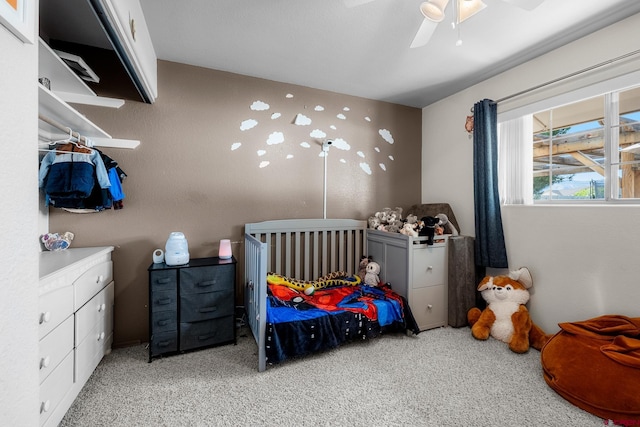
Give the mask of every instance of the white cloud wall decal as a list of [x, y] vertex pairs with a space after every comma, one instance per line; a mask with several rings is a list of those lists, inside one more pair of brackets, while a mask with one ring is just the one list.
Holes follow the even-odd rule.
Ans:
[[264, 150], [258, 150], [257, 153], [258, 156], [262, 156], [266, 154], [266, 151]]
[[243, 121], [240, 126], [240, 130], [243, 131], [251, 129], [257, 125], [259, 123], [255, 120], [253, 119], [249, 119]]
[[386, 166], [382, 163], [379, 164], [380, 168], [384, 171], [386, 171]]
[[336, 117], [341, 120], [346, 120], [346, 116], [345, 115], [340, 113], [340, 115], [339, 113]]
[[267, 167], [270, 163], [269, 161], [262, 161], [259, 166], [261, 168]]
[[232, 144], [231, 149], [233, 151], [239, 148], [242, 144], [240, 142], [236, 142]]
[[268, 145], [274, 145], [279, 144], [284, 142], [284, 134], [281, 132], [274, 132], [269, 135], [269, 136], [266, 142], [267, 142]]
[[369, 175], [373, 174], [372, 173], [370, 166], [366, 163], [365, 162], [361, 162], [359, 165], [362, 170]]
[[361, 151], [358, 151], [357, 154], [359, 157], [364, 158], [365, 158], [365, 154]]
[[380, 129], [379, 132], [382, 138], [390, 144], [394, 144], [394, 140], [392, 136], [390, 131], [386, 129]]
[[250, 108], [255, 111], [264, 111], [269, 109], [270, 108], [269, 104], [259, 100], [253, 102]]
[[294, 124], [296, 125], [303, 126], [310, 125], [313, 121], [308, 117], [302, 114], [298, 113], [295, 118], [294, 120]]
[[277, 119], [281, 117], [281, 113], [274, 113], [271, 115], [271, 119], [273, 120]]
[[313, 109], [316, 111], [321, 112], [319, 111], [324, 111], [324, 107], [320, 105], [318, 105]]
[[345, 150], [347, 151], [351, 149], [351, 147], [346, 140], [345, 140], [341, 138], [336, 138], [333, 143], [332, 146], [341, 150]]
[[310, 148], [310, 144], [308, 142], [304, 141], [300, 143], [300, 146], [304, 148]]
[[314, 129], [310, 134], [311, 137], [316, 138], [325, 138], [327, 134], [319, 129]]

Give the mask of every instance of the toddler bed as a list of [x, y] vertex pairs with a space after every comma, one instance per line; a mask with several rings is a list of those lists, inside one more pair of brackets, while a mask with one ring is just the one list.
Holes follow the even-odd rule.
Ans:
[[[356, 275], [361, 257], [365, 254], [367, 222], [353, 219], [304, 219], [300, 220], [277, 220], [245, 224], [245, 306], [247, 320], [258, 346], [258, 369], [261, 373], [270, 364], [336, 347], [346, 342], [372, 338], [386, 332], [407, 331], [419, 332], [406, 300], [386, 286], [375, 288], [362, 285]], [[313, 294], [308, 295], [299, 287], [282, 284], [289, 278], [305, 287], [304, 281], [315, 281], [317, 288]]]

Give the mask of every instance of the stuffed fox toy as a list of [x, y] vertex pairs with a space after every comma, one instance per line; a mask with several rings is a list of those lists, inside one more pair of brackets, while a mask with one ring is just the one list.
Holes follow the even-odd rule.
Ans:
[[532, 286], [532, 278], [528, 269], [524, 267], [516, 271], [512, 271], [508, 276], [487, 276], [482, 280], [477, 289], [488, 304], [483, 311], [476, 307], [468, 310], [467, 317], [473, 337], [479, 340], [486, 340], [491, 336], [508, 344], [512, 351], [518, 353], [526, 353], [531, 346], [539, 351], [549, 338], [542, 329], [533, 323], [525, 305], [530, 297], [528, 289]]

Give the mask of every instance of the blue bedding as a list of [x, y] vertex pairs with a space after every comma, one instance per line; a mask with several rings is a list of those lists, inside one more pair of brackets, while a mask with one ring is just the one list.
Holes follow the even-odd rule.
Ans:
[[376, 337], [384, 333], [411, 331], [417, 335], [419, 330], [405, 298], [396, 293], [387, 285], [372, 287], [366, 285], [338, 286], [323, 289], [308, 295], [284, 285], [268, 284], [266, 345], [267, 363], [277, 363], [288, 359], [334, 348], [346, 342], [365, 340]]

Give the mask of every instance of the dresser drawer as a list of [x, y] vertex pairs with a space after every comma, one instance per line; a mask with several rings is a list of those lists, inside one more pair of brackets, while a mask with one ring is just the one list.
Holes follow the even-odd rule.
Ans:
[[177, 331], [177, 316], [175, 310], [170, 310], [168, 311], [163, 311], [153, 312], [151, 316], [151, 330], [157, 333], [165, 332], [170, 331]]
[[234, 316], [225, 317], [193, 323], [180, 323], [180, 349], [185, 350], [232, 341], [234, 340]]
[[177, 293], [174, 289], [170, 291], [161, 291], [151, 292], [151, 299], [150, 303], [153, 311], [168, 311], [170, 310], [177, 314]]
[[40, 386], [40, 425], [43, 425], [54, 411], [55, 409], [72, 387], [73, 383], [73, 366], [74, 356], [72, 351], [67, 355]]
[[150, 273], [150, 289], [153, 291], [160, 291], [177, 290], [177, 270], [161, 270], [159, 271], [154, 271]]
[[69, 353], [73, 351], [74, 345], [74, 320], [73, 316], [69, 316], [66, 320], [52, 331], [39, 342], [39, 361], [40, 383], [42, 383]]
[[420, 330], [428, 329], [441, 326], [446, 326], [447, 312], [447, 290], [445, 285], [425, 287], [411, 290], [410, 299], [411, 309]]
[[109, 285], [95, 296], [80, 309], [75, 313], [75, 339], [76, 345], [82, 342], [92, 329], [97, 325], [102, 325], [103, 332], [110, 334], [111, 330], [106, 330], [109, 325], [106, 324], [111, 320], [111, 316], [106, 317], [106, 313], [110, 313], [112, 309], [114, 297], [114, 284], [110, 283]]
[[102, 322], [95, 325], [88, 333], [84, 340], [77, 344], [76, 352], [75, 377], [75, 381], [81, 383], [85, 383], [93, 372], [105, 353], [105, 342], [110, 339], [110, 333], [106, 329]]
[[235, 266], [231, 264], [212, 267], [199, 267], [180, 270], [180, 291], [181, 295], [197, 293], [202, 293], [223, 290], [232, 289], [235, 282]]
[[67, 318], [74, 312], [73, 301], [73, 286], [67, 286], [40, 296], [38, 300], [39, 312], [39, 338], [41, 339]]
[[422, 248], [414, 248], [413, 255], [412, 288], [419, 288], [429, 286], [441, 285], [446, 283], [447, 272], [446, 251], [446, 246], [426, 246]]
[[113, 280], [112, 267], [112, 261], [109, 261], [95, 265], [85, 272], [74, 282], [75, 300], [75, 310], [77, 310], [81, 307], [109, 283]]
[[153, 356], [160, 354], [171, 352], [174, 352], [178, 350], [178, 334], [176, 329], [175, 331], [160, 333], [153, 333], [150, 338], [150, 355]]
[[212, 292], [206, 293], [181, 295], [180, 300], [180, 322], [192, 322], [216, 318], [226, 316], [233, 315], [234, 311], [233, 290], [225, 290], [223, 291]]

